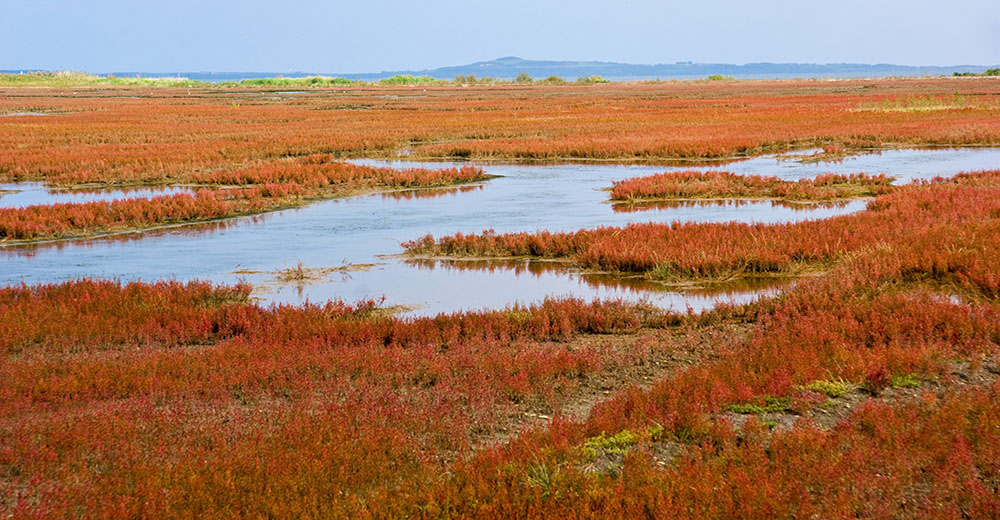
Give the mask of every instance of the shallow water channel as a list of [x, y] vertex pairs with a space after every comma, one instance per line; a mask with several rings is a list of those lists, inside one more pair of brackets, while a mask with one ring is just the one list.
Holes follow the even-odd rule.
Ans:
[[[484, 164], [488, 173], [503, 176], [481, 184], [434, 190], [386, 193], [315, 203], [305, 207], [260, 216], [95, 239], [0, 248], [0, 284], [52, 282], [87, 276], [128, 280], [205, 279], [217, 282], [247, 281], [255, 285], [255, 296], [266, 302], [295, 303], [339, 298], [348, 301], [386, 296], [385, 304], [415, 307], [407, 315], [423, 315], [484, 308], [501, 308], [514, 302], [533, 303], [550, 296], [644, 300], [669, 309], [707, 308], [719, 300], [741, 302], [781, 290], [782, 285], [733, 286], [713, 292], [695, 291], [677, 292], [650, 281], [576, 272], [559, 263], [521, 260], [484, 262], [397, 259], [401, 242], [431, 233], [437, 236], [493, 229], [498, 232], [547, 230], [558, 231], [650, 221], [747, 222], [785, 222], [831, 217], [865, 209], [866, 201], [811, 206], [760, 201], [730, 201], [719, 203], [675, 203], [628, 211], [607, 204], [607, 189], [614, 180], [678, 169], [717, 169], [746, 174], [774, 175], [795, 180], [829, 172], [887, 173], [901, 182], [980, 169], [1000, 168], [999, 149], [890, 150], [834, 163], [801, 162], [810, 152], [799, 152], [799, 157], [762, 157], [722, 166], [634, 166], [595, 164], [530, 165]], [[5, 183], [1, 189], [31, 191], [34, 203], [51, 203], [40, 185], [28, 186]], [[300, 265], [305, 268], [306, 280], [280, 280], [279, 271]], [[445, 167], [448, 163], [360, 162], [398, 167]], [[6, 204], [16, 193], [0, 195], [0, 207]], [[132, 193], [123, 196], [147, 196], [164, 192]], [[110, 191], [103, 200], [122, 196]]]

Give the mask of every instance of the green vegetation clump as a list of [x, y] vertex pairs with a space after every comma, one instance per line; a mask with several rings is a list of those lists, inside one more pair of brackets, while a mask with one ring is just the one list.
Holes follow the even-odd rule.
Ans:
[[559, 76], [551, 75], [546, 78], [539, 81], [539, 83], [558, 85], [562, 85], [567, 83], [565, 79]]
[[726, 76], [719, 74], [714, 74], [713, 75], [709, 75], [706, 79], [710, 81], [715, 81], [734, 80], [734, 76]]
[[820, 393], [832, 398], [840, 397], [849, 393], [855, 389], [857, 385], [841, 380], [836, 381], [818, 380], [808, 384], [806, 388], [815, 392]]
[[917, 373], [911, 373], [903, 375], [895, 375], [890, 378], [890, 385], [894, 388], [916, 388], [921, 386], [923, 382], [922, 378]]
[[188, 87], [206, 85], [211, 84], [180, 77], [117, 77], [113, 75], [104, 76], [70, 71], [45, 71], [43, 72], [29, 72], [10, 74], [0, 74], [0, 86], [43, 86], [60, 87], [80, 85], [110, 85]]
[[528, 477], [528, 484], [542, 489], [542, 496], [546, 497], [552, 494], [556, 489], [560, 472], [558, 467], [551, 468], [547, 465], [543, 463], [535, 463], [529, 465], [527, 469]]
[[100, 77], [94, 75], [67, 71], [62, 71], [58, 72], [26, 72], [0, 75], [0, 85], [49, 85], [68, 84], [72, 82], [88, 82], [97, 80]]
[[906, 98], [884, 99], [879, 103], [863, 103], [859, 104], [859, 110], [865, 110], [881, 112], [915, 112], [940, 110], [963, 109], [969, 106], [966, 97], [957, 93], [951, 96], [939, 96], [935, 95], [921, 96], [911, 96]]
[[747, 403], [730, 405], [727, 409], [731, 412], [741, 414], [759, 414], [779, 412], [787, 410], [791, 403], [791, 397], [785, 397], [765, 396], [762, 403], [758, 399], [758, 403]]
[[357, 82], [344, 78], [337, 77], [315, 76], [309, 76], [300, 78], [286, 78], [282, 77], [274, 78], [263, 78], [245, 79], [238, 82], [239, 86], [279, 86], [286, 87], [291, 86], [314, 87], [339, 86], [347, 86], [356, 84]]
[[492, 85], [507, 84], [511, 81], [493, 77], [487, 77], [477, 78], [474, 74], [464, 75], [456, 75], [456, 76], [452, 83], [459, 85]]
[[610, 436], [603, 434], [585, 440], [583, 448], [588, 460], [592, 460], [603, 454], [617, 454], [624, 455], [633, 446], [638, 443], [640, 437], [638, 434], [629, 430], [624, 430], [614, 435]]
[[533, 83], [534, 79], [526, 72], [522, 72], [513, 80], [517, 83]]
[[590, 76], [582, 76], [576, 79], [575, 82], [581, 84], [591, 84], [606, 83], [610, 82], [602, 76], [598, 75], [594, 75]]
[[767, 428], [767, 429], [771, 430], [778, 426], [779, 423], [776, 421], [767, 419], [761, 421], [761, 425]]
[[429, 76], [414, 76], [407, 74], [402, 75], [397, 75], [382, 79], [378, 81], [378, 84], [383, 85], [431, 85], [444, 83], [442, 81]]
[[1000, 76], [1000, 68], [990, 68], [983, 72], [983, 73], [963, 72], [960, 73], [958, 72], [953, 73], [953, 76], [959, 77], [990, 76]]

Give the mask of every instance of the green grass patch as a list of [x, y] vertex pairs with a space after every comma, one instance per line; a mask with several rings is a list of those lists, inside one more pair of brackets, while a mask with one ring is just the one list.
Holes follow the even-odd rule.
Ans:
[[965, 72], [960, 73], [958, 72], [953, 73], [953, 76], [1000, 76], [1000, 68], [991, 68], [981, 73]]
[[320, 76], [317, 75], [299, 78], [261, 78], [245, 79], [238, 82], [239, 86], [269, 86], [292, 87], [315, 87], [348, 86], [361, 83], [344, 78]]
[[186, 87], [213, 85], [209, 83], [196, 81], [180, 77], [117, 77], [113, 75], [101, 76], [92, 74], [68, 71], [56, 71], [54, 72], [32, 72], [9, 74], [0, 74], [0, 86], [51, 86], [49, 87], [100, 85], [147, 86]]
[[629, 430], [624, 430], [610, 436], [603, 434], [584, 440], [583, 449], [587, 459], [592, 460], [603, 454], [618, 454], [623, 455], [640, 440], [640, 435]]
[[884, 99], [879, 103], [867, 102], [859, 104], [859, 110], [882, 112], [911, 112], [964, 109], [971, 107], [966, 96], [955, 94], [951, 96], [934, 95], [920, 96], [911, 96], [904, 98]]
[[819, 407], [824, 410], [831, 410], [838, 407], [840, 403], [831, 399], [829, 399], [819, 404]]
[[890, 386], [893, 388], [916, 388], [922, 386], [923, 380], [917, 373], [910, 373], [903, 375], [895, 375], [890, 378]]
[[772, 430], [780, 424], [776, 421], [767, 419], [761, 421], [761, 425], [767, 428], [768, 430]]
[[559, 76], [552, 75], [541, 80], [538, 80], [538, 83], [546, 84], [551, 85], [563, 85], [567, 83], [565, 79]]
[[576, 78], [575, 82], [579, 84], [596, 84], [607, 83], [610, 81], [599, 75], [593, 75], [591, 76], [583, 76]]
[[378, 81], [378, 85], [428, 85], [445, 84], [447, 82], [428, 76], [415, 76], [406, 74], [404, 75], [397, 75], [382, 79]]
[[749, 403], [734, 404], [727, 407], [727, 411], [740, 414], [757, 414], [772, 413], [786, 411], [791, 404], [792, 398], [788, 397], [765, 396], [763, 399], [759, 399], [755, 402]]
[[852, 392], [858, 385], [841, 380], [834, 381], [824, 380], [818, 380], [810, 383], [804, 387], [809, 390], [820, 393], [832, 398], [837, 398]]

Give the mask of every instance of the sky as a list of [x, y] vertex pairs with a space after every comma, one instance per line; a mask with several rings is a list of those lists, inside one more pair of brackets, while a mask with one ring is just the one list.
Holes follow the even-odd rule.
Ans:
[[2, 0], [0, 7], [0, 69], [34, 69], [115, 72], [244, 71], [353, 73], [427, 69], [483, 61], [511, 55], [527, 59], [588, 61], [592, 60], [647, 64], [689, 61], [708, 63], [791, 62], [814, 63], [889, 63], [907, 65], [1000, 65], [1000, 0], [833, 0], [709, 0], [685, 2], [642, 0], [504, 0], [345, 1], [179, 0], [145, 2], [133, 0]]

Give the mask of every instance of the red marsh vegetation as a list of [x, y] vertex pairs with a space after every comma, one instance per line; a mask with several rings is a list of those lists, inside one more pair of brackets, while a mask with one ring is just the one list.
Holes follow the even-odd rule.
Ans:
[[[25, 240], [76, 236], [267, 211], [365, 188], [438, 186], [482, 178], [451, 173], [449, 179], [387, 179], [371, 168], [310, 164], [318, 156], [322, 162], [348, 157], [467, 158], [485, 160], [571, 160], [658, 161], [736, 157], [818, 144], [835, 153], [856, 148], [908, 145], [997, 145], [1000, 141], [1000, 85], [988, 77], [884, 80], [637, 83], [633, 84], [386, 87], [352, 87], [310, 90], [308, 95], [286, 95], [268, 88], [165, 88], [81, 85], [73, 88], [9, 87], [0, 91], [0, 138], [0, 181], [41, 180], [51, 185], [94, 188], [177, 185], [209, 189], [238, 184], [246, 191], [184, 195], [108, 205], [84, 204], [3, 212], [0, 239]], [[840, 196], [839, 191], [816, 188], [808, 197]], [[16, 116], [22, 113], [46, 113], [46, 117]], [[380, 181], [361, 180], [357, 175], [370, 175]], [[339, 178], [354, 176], [354, 185]]]
[[395, 157], [404, 152], [409, 158], [665, 160], [683, 158], [721, 158], [785, 150], [789, 147], [826, 144], [829, 149], [891, 145], [1000, 145], [1000, 83], [989, 78], [930, 78], [924, 79], [767, 81], [700, 83], [684, 82], [545, 86], [364, 88], [313, 89], [307, 96], [288, 96], [265, 89], [188, 89], [109, 87], [0, 89], [0, 113], [46, 112], [47, 118], [9, 117], [0, 118], [0, 179], [42, 179], [52, 183], [153, 184], [188, 181], [192, 175], [293, 156], [331, 153], [341, 157]]
[[[551, 301], [535, 307], [404, 320], [380, 313], [376, 302], [263, 308], [246, 302], [248, 288], [172, 282], [123, 284], [88, 280], [0, 290], [0, 346], [5, 354], [0, 389], [4, 511], [20, 516], [62, 516], [74, 512], [97, 516], [220, 516], [236, 512], [300, 516], [630, 516], [652, 508], [666, 516], [849, 515], [990, 516], [1000, 505], [994, 482], [1000, 476], [997, 367], [1000, 327], [994, 242], [1000, 213], [992, 209], [984, 217], [919, 228], [904, 241], [887, 241], [844, 254], [824, 276], [804, 280], [778, 298], [686, 317], [618, 304]], [[549, 415], [582, 397], [597, 404], [587, 413], [563, 416], [496, 446], [497, 434], [525, 423], [524, 413]], [[651, 379], [631, 380], [634, 369]]]
[[66, 203], [0, 209], [0, 239], [24, 240], [64, 238], [138, 229], [170, 224], [195, 222], [258, 213], [300, 205], [310, 201], [361, 193], [369, 190], [433, 187], [478, 181], [491, 178], [479, 168], [469, 166], [436, 170], [418, 169], [396, 170], [388, 168], [378, 168], [331, 161], [328, 154], [288, 160], [229, 171], [218, 171], [194, 176], [192, 180], [204, 187], [191, 194], [183, 193], [145, 198], [125, 199], [105, 202]]
[[721, 171], [678, 171], [622, 180], [614, 183], [611, 192], [611, 199], [615, 201], [635, 202], [677, 199], [715, 199], [738, 198], [746, 199], [763, 198], [797, 201], [826, 201], [849, 198], [870, 197], [888, 193], [892, 188], [892, 179], [882, 174], [872, 175], [861, 173], [845, 175], [837, 174], [824, 174], [811, 179], [804, 179], [797, 181], [786, 181], [772, 176], [742, 175]]
[[[743, 306], [722, 305], [702, 313], [676, 314], [624, 303], [554, 299], [531, 306], [412, 319], [395, 317], [375, 301], [263, 307], [249, 301], [250, 288], [195, 281], [125, 282], [86, 279], [0, 289], [0, 515], [21, 518], [221, 517], [704, 518], [843, 517], [990, 518], [1000, 516], [1000, 170], [891, 188], [854, 215], [791, 224], [643, 224], [559, 233], [458, 235], [409, 243], [411, 253], [470, 256], [535, 256], [568, 259], [585, 268], [684, 280], [811, 271], [780, 295]], [[196, 184], [195, 193], [136, 201], [31, 208], [4, 216], [27, 236], [56, 236], [267, 209], [339, 194], [477, 180], [479, 169], [396, 171], [344, 165], [342, 156], [381, 156], [644, 160], [733, 156], [811, 144], [842, 146], [998, 144], [1000, 81], [953, 79], [678, 83], [503, 87], [347, 88], [291, 97], [260, 89], [41, 88], [3, 89], [0, 112], [51, 112], [44, 118], [5, 117], [0, 120], [0, 179], [100, 186]]]

